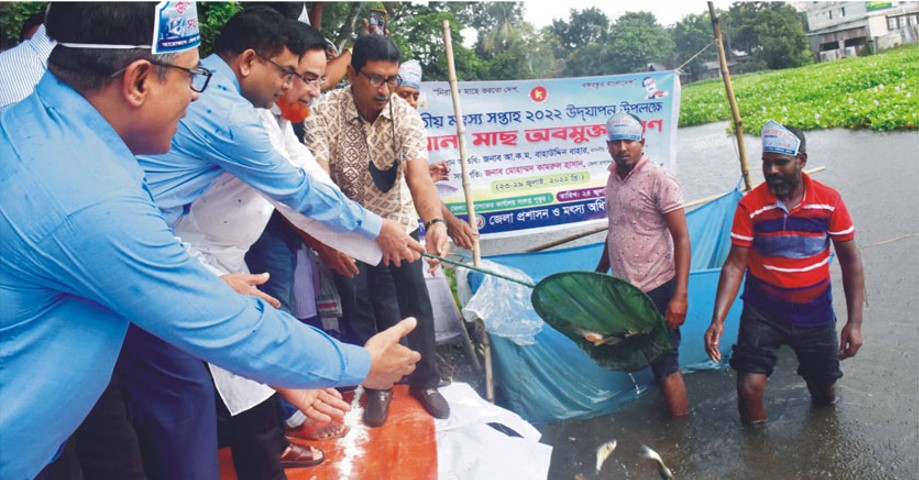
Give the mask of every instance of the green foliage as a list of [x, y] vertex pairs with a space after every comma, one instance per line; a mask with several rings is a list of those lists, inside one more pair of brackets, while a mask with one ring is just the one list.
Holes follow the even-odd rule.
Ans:
[[47, 2], [17, 2], [15, 3], [0, 3], [0, 31], [2, 31], [2, 46], [6, 48], [16, 45], [19, 41], [19, 37], [20, 31], [25, 21], [34, 15], [43, 12]]
[[[868, 57], [850, 58], [798, 68], [748, 74], [731, 78], [746, 133], [757, 134], [769, 118], [807, 130], [834, 128], [867, 128], [879, 131], [902, 129], [919, 130], [919, 50], [913, 44]], [[725, 97], [723, 82], [719, 79], [687, 85], [682, 91], [680, 127], [731, 119], [730, 108]]]
[[549, 29], [559, 39], [559, 47], [556, 52], [559, 57], [567, 57], [582, 47], [591, 44], [601, 44], [605, 42], [610, 26], [610, 20], [602, 11], [595, 7], [591, 7], [582, 11], [570, 10], [570, 21], [554, 19]]
[[605, 48], [609, 62], [607, 73], [626, 73], [646, 70], [647, 63], [656, 62], [665, 62], [671, 58], [674, 50], [674, 44], [668, 32], [658, 24], [654, 15], [648, 12], [628, 12], [617, 19], [613, 27], [608, 44]]
[[197, 4], [199, 19], [199, 25], [201, 37], [201, 44], [199, 52], [202, 59], [213, 52], [214, 43], [224, 25], [238, 12], [243, 9], [239, 2], [198, 2]]
[[671, 31], [674, 44], [674, 67], [679, 66], [689, 61], [682, 70], [693, 75], [701, 73], [704, 69], [703, 63], [717, 58], [717, 49], [712, 45], [690, 62], [690, 59], [713, 41], [713, 31], [710, 18], [707, 14], [691, 14], [686, 16], [674, 25]]
[[731, 40], [731, 49], [747, 52], [765, 63], [768, 68], [775, 69], [795, 67], [811, 63], [812, 59], [806, 36], [806, 19], [791, 5], [781, 2], [735, 2], [724, 16], [724, 32]]

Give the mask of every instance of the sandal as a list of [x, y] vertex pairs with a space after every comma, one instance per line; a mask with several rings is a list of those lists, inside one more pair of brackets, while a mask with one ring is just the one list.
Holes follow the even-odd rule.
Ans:
[[297, 468], [316, 466], [324, 461], [324, 454], [322, 450], [312, 447], [304, 447], [291, 443], [280, 457], [280, 464], [282, 468]]
[[335, 439], [343, 437], [350, 431], [350, 427], [344, 424], [331, 422], [322, 424], [306, 422], [300, 426], [286, 431], [285, 435], [299, 440], [312, 441]]

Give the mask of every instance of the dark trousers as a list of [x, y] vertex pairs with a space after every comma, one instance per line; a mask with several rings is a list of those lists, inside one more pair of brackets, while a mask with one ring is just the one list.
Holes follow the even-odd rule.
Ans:
[[[420, 259], [412, 263], [402, 262], [401, 266], [373, 266], [357, 261], [359, 273], [353, 278], [336, 275], [336, 282], [342, 302], [343, 316], [341, 320], [344, 338], [352, 343], [363, 345], [371, 336], [393, 325], [402, 319], [411, 316], [417, 319], [418, 325], [407, 337], [409, 348], [419, 352], [423, 358], [416, 364], [416, 370], [408, 377], [411, 388], [426, 388], [438, 385], [439, 377], [435, 369], [436, 351], [433, 312], [423, 273], [424, 261]], [[417, 239], [417, 230], [412, 236]]]
[[280, 411], [279, 398], [276, 394], [260, 404], [235, 416], [231, 416], [222, 400], [217, 396], [216, 403], [219, 433], [222, 440], [221, 445], [225, 442], [231, 447], [234, 466], [239, 480], [271, 480], [287, 478], [280, 464], [280, 456], [289, 444], [284, 435], [284, 429], [280, 420]]
[[141, 480], [145, 477], [138, 438], [132, 423], [119, 374], [115, 372], [96, 404], [68, 441], [59, 458], [47, 467], [37, 478], [44, 480], [107, 480], [112, 479]]
[[214, 390], [211, 378], [204, 363], [200, 360], [131, 324], [128, 331], [116, 369], [121, 376], [140, 443], [144, 466], [150, 479], [214, 480], [219, 477]]
[[303, 240], [296, 234], [286, 222], [281, 214], [275, 210], [260, 238], [251, 246], [245, 257], [246, 263], [251, 273], [259, 273], [268, 272], [270, 276], [269, 280], [263, 285], [259, 286], [260, 290], [278, 299], [281, 303], [281, 309], [289, 313], [293, 313], [293, 284], [297, 261], [297, 252]]

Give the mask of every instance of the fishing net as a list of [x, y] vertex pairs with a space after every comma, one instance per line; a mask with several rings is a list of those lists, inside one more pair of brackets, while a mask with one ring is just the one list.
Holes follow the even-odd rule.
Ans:
[[669, 333], [664, 319], [649, 297], [638, 288], [623, 280], [609, 275], [586, 271], [582, 272], [563, 272], [547, 276], [535, 286], [530, 299], [535, 310], [544, 321], [573, 341], [600, 365], [613, 370], [631, 372], [644, 368], [662, 355], [672, 350]]

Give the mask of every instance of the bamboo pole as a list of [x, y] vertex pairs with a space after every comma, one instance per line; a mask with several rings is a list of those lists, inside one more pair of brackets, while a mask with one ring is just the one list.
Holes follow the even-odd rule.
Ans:
[[[467, 161], [465, 138], [465, 130], [457, 83], [453, 54], [451, 29], [449, 21], [445, 19], [443, 23], [443, 28], [447, 65], [456, 122], [457, 135], [460, 154], [460, 161], [462, 177], [462, 183], [467, 208], [468, 222], [473, 230], [477, 233], [476, 218]], [[482, 336], [483, 352], [485, 366], [486, 388], [486, 398], [489, 402], [494, 403], [494, 380], [490, 344], [484, 324], [478, 324]], [[479, 244], [477, 234], [474, 238], [473, 253], [473, 265], [479, 268], [481, 261]]]
[[[603, 220], [603, 225], [580, 232], [524, 250], [528, 253], [537, 252], [579, 239], [587, 236], [606, 231], [608, 228], [608, 220]], [[687, 209], [708, 203], [725, 195], [730, 192], [726, 192], [684, 203], [682, 208]], [[824, 171], [827, 167], [821, 166], [804, 171], [809, 175], [813, 175]]]
[[722, 40], [722, 35], [719, 21], [716, 14], [713, 1], [707, 2], [709, 10], [715, 38], [715, 42], [718, 52], [720, 69], [726, 92], [732, 112], [732, 118], [737, 139], [738, 150], [740, 158], [741, 171], [745, 186], [745, 191], [750, 191], [753, 187], [748, 166], [743, 135], [743, 127], [741, 118], [734, 94], [726, 59], [725, 52]]

